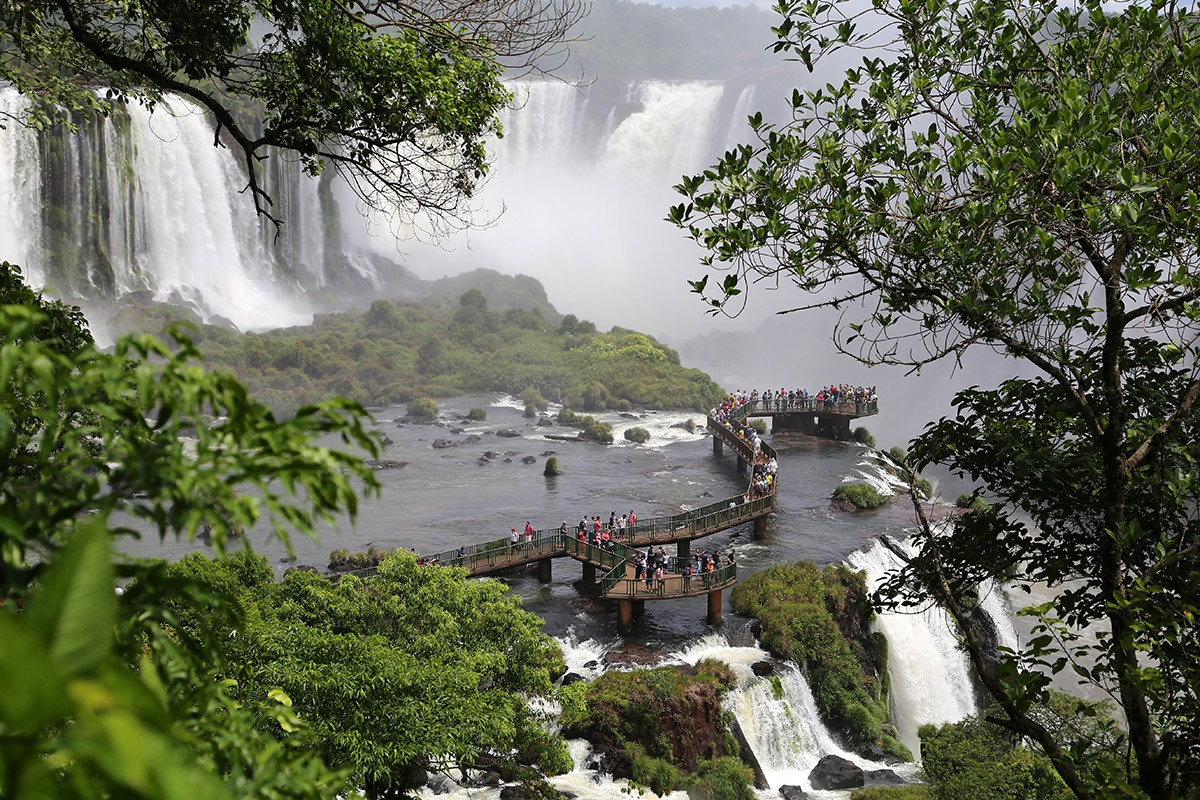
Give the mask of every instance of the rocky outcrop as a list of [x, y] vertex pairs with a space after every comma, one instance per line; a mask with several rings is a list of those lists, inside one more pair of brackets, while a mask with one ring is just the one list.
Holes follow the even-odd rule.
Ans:
[[783, 800], [809, 800], [809, 796], [802, 787], [791, 785], [786, 785], [779, 788], [779, 793]]
[[831, 754], [822, 757], [815, 767], [811, 770], [808, 777], [812, 788], [819, 790], [834, 790], [856, 788], [865, 786], [865, 777], [862, 769], [849, 760]]
[[444, 449], [477, 443], [482, 440], [480, 436], [472, 434], [460, 440], [441, 438], [435, 439], [432, 444], [432, 449]]
[[408, 465], [408, 462], [388, 459], [371, 459], [364, 462], [369, 468], [376, 470], [385, 470], [402, 468]]

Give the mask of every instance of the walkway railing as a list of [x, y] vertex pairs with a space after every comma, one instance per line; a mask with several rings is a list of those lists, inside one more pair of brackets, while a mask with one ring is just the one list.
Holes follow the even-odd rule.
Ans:
[[809, 411], [816, 413], [824, 412], [866, 416], [878, 414], [878, 399], [863, 402], [843, 401], [819, 400], [814, 397], [809, 397], [789, 401], [785, 399], [759, 400], [750, 402], [750, 413], [775, 413]]
[[[712, 571], [688, 576], [681, 573], [687, 567], [671, 558], [663, 588], [648, 589], [628, 574], [639, 555], [637, 547], [691, 540], [752, 521], [774, 510], [776, 499], [773, 489], [770, 494], [747, 501], [741, 495], [675, 514], [638, 520], [635, 526], [610, 531], [610, 541], [604, 546], [595, 545], [591, 539], [581, 540], [573, 530], [564, 535], [560, 529], [538, 530], [528, 539], [522, 532], [515, 544], [507, 536], [421, 558], [425, 564], [462, 567], [472, 575], [480, 575], [533, 562], [545, 558], [567, 556], [608, 569], [600, 584], [601, 596], [619, 598], [677, 597], [709, 592], [737, 582], [736, 564], [728, 564]], [[748, 463], [753, 463], [755, 453], [752, 445], [740, 437], [709, 413], [708, 429]], [[751, 403], [746, 403], [733, 410], [731, 416], [740, 422], [751, 412]], [[376, 567], [339, 573], [367, 577], [376, 574]], [[760, 451], [767, 459], [776, 457], [776, 451], [760, 440]]]

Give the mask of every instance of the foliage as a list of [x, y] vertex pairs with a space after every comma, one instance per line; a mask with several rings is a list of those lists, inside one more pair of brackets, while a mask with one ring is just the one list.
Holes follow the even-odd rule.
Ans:
[[108, 114], [125, 102], [180, 106], [168, 93], [186, 98], [187, 106], [207, 112], [214, 128], [214, 144], [226, 142], [242, 161], [257, 212], [272, 215], [263, 161], [274, 155], [297, 159], [306, 173], [316, 175], [332, 165], [368, 208], [390, 213], [421, 214], [428, 227], [459, 223], [467, 212], [463, 205], [487, 170], [486, 138], [500, 131], [496, 116], [510, 98], [501, 81], [503, 68], [534, 68], [540, 58], [561, 52], [565, 35], [585, 9], [569, 0], [551, 0], [529, 4], [500, 0], [450, 8], [430, 4], [374, 3], [367, 6], [313, 3], [274, 5], [238, 0], [201, 8], [180, 4], [109, 4], [72, 0], [51, 6], [28, 2], [7, 3], [0, 12], [0, 79], [35, 99], [28, 122], [42, 129], [69, 118], [59, 110]]
[[868, 447], [875, 447], [876, 441], [874, 437], [866, 427], [861, 426], [856, 428], [852, 432], [852, 437], [855, 441]]
[[[562, 715], [563, 734], [612, 743], [632, 761], [638, 757], [662, 760], [685, 772], [693, 771], [699, 759], [726, 755], [719, 725], [720, 708], [719, 695], [734, 682], [732, 672], [723, 665], [702, 662], [690, 671], [673, 667], [606, 672], [586, 688], [586, 709], [573, 706]], [[677, 724], [676, 719], [687, 720], [688, 724]]]
[[437, 403], [433, 399], [426, 397], [412, 399], [407, 405], [406, 410], [409, 416], [422, 419], [431, 419], [436, 418], [438, 411]]
[[959, 495], [955, 502], [956, 507], [974, 511], [985, 511], [990, 510], [991, 506], [976, 493], [964, 493]]
[[473, 407], [468, 411], [467, 420], [479, 422], [486, 421], [487, 415], [487, 411], [481, 408]]
[[[309, 733], [285, 694], [268, 685], [234, 703], [218, 674], [221, 653], [214, 639], [181, 629], [169, 604], [189, 603], [211, 619], [235, 619], [244, 609], [190, 583], [170, 580], [162, 567], [117, 555], [123, 536], [191, 537], [206, 526], [220, 552], [231, 529], [265, 523], [289, 548], [293, 532], [313, 537], [317, 524], [357, 510], [356, 481], [369, 493], [378, 487], [372, 472], [349, 449], [376, 455], [378, 442], [365, 429], [363, 409], [342, 400], [300, 410], [292, 419], [280, 423], [229, 376], [201, 371], [192, 341], [178, 334], [172, 347], [150, 337], [119, 338], [111, 355], [96, 351], [78, 313], [14, 289], [15, 271], [5, 271], [5, 297], [20, 304], [0, 306], [0, 634], [0, 670], [7, 686], [0, 704], [0, 796], [175, 798], [202, 797], [325, 797], [343, 792], [342, 776], [311, 755]], [[228, 584], [261, 579], [261, 572], [239, 566], [230, 573]], [[341, 440], [341, 451], [312, 445], [321, 435]], [[123, 595], [114, 594], [116, 582], [132, 579]]]
[[650, 432], [643, 427], [637, 426], [633, 426], [625, 430], [623, 435], [626, 440], [641, 444], [647, 442], [650, 438]]
[[765, 420], [761, 419], [751, 419], [749, 422], [749, 426], [760, 434], [765, 434], [767, 429], [767, 424]]
[[[293, 698], [295, 709], [310, 722], [315, 741], [326, 763], [351, 770], [351, 784], [375, 796], [406, 787], [413, 773], [433, 760], [469, 765], [482, 759], [508, 761], [513, 751], [553, 774], [571, 768], [562, 739], [547, 734], [540, 718], [532, 712], [525, 698], [552, 693], [548, 671], [562, 662], [557, 645], [541, 631], [541, 620], [520, 609], [520, 600], [498, 581], [468, 581], [464, 570], [417, 566], [415, 556], [400, 551], [381, 562], [377, 576], [363, 581], [346, 575], [335, 585], [306, 571], [290, 571], [282, 582], [262, 582], [245, 587], [239, 599], [251, 612], [233, 632], [195, 607], [178, 609], [188, 627], [210, 630], [223, 645], [228, 677], [236, 681], [238, 698], [251, 698], [274, 685]], [[212, 584], [211, 576], [229, 568], [229, 562], [212, 562], [198, 555], [170, 567], [168, 573]]]
[[1047, 758], [1016, 744], [999, 728], [978, 718], [940, 726], [925, 725], [920, 728], [923, 778], [927, 781], [933, 800], [957, 800], [966, 796], [983, 800], [1022, 800], [1035, 797], [1041, 800], [1065, 800], [1073, 795], [1058, 776]]
[[609, 423], [601, 422], [590, 416], [585, 415], [576, 418], [575, 424], [582, 428], [579, 437], [602, 444], [611, 444], [613, 440], [612, 427]]
[[678, 769], [668, 761], [644, 756], [640, 756], [633, 759], [632, 766], [632, 780], [636, 783], [646, 787], [656, 795], [663, 796], [675, 790], [681, 782], [681, 777]]
[[913, 483], [918, 497], [927, 500], [933, 499], [933, 486], [931, 481], [925, 478], [916, 476]]
[[905, 786], [876, 786], [853, 790], [850, 796], [850, 800], [933, 800], [928, 786], [919, 784]]
[[[376, 311], [316, 314], [313, 325], [239, 336], [209, 325], [199, 327], [209, 364], [238, 375], [257, 398], [284, 413], [328, 396], [342, 395], [370, 406], [403, 404], [420, 397], [447, 397], [469, 392], [499, 392], [524, 396], [527, 392], [534, 408], [543, 408], [551, 401], [582, 405], [585, 392], [604, 409], [641, 406], [706, 409], [718, 402], [723, 391], [703, 372], [682, 367], [668, 355], [653, 361], [637, 356], [645, 346], [666, 354], [674, 351], [648, 337], [636, 335], [642, 345], [622, 346], [631, 334], [591, 334], [588, 339], [612, 344], [601, 352], [568, 347], [570, 338], [541, 321], [541, 313], [524, 307], [497, 311], [497, 302], [437, 303], [431, 297], [422, 303], [413, 300], [375, 301]], [[378, 308], [393, 308], [399, 321], [380, 328]], [[513, 303], [535, 304], [533, 297], [520, 298], [510, 291], [505, 295]], [[542, 297], [541, 285], [529, 278]], [[161, 320], [153, 321], [155, 333]]]
[[556, 456], [551, 456], [547, 458], [544, 468], [544, 475], [552, 477], [561, 474], [558, 460]]
[[861, 510], [871, 510], [890, 502], [892, 498], [879, 492], [869, 484], [861, 483], [843, 483], [834, 488], [833, 497], [843, 499], [848, 502], [855, 508]]
[[707, 800], [753, 800], [756, 796], [753, 786], [754, 777], [753, 770], [738, 759], [727, 756], [699, 762], [694, 773], [689, 777], [688, 784], [691, 789]]
[[887, 701], [881, 682], [886, 672], [886, 653], [879, 653], [870, 645], [868, 627], [870, 613], [864, 576], [837, 565], [818, 568], [809, 561], [787, 565], [776, 565], [737, 583], [730, 596], [735, 612], [761, 620], [761, 644], [775, 656], [793, 661], [804, 669], [816, 703], [824, 719], [856, 745], [879, 744], [889, 717]]
[[[1193, 101], [1200, 82], [1200, 19], [1190, 9], [1160, 0], [1114, 7], [1102, 3], [876, 2], [860, 27], [847, 5], [782, 2], [777, 46], [812, 68], [831, 55], [845, 66], [844, 79], [793, 93], [788, 122], [779, 128], [754, 117], [756, 145], [732, 149], [719, 164], [679, 185], [685, 201], [669, 213], [709, 250], [707, 261], [723, 274], [712, 297], [706, 276], [692, 284], [718, 311], [752, 285], [790, 279], [816, 305], [842, 309], [837, 345], [866, 362], [921, 366], [941, 357], [964, 359], [975, 346], [1021, 360], [1014, 378], [995, 387], [973, 387], [956, 395], [954, 416], [935, 423], [912, 445], [914, 467], [937, 462], [984, 485], [998, 502], [991, 512], [957, 515], [949, 530], [934, 530], [918, 509], [917, 553], [880, 595], [889, 604], [924, 604], [931, 596], [951, 612], [976, 671], [1011, 729], [1037, 743], [1077, 796], [1181, 797], [1200, 782], [1200, 666], [1195, 585], [1200, 573], [1199, 477], [1196, 468], [1200, 356], [1200, 207], [1194, 190], [1200, 179], [1200, 110]], [[1057, 735], [1033, 717], [1054, 674], [1068, 669], [1113, 696], [1130, 734], [1131, 757], [1115, 774], [1083, 775]], [[989, 663], [967, 615], [972, 588], [1012, 567], [1018, 584], [1063, 587], [1052, 602], [1028, 609], [1037, 629], [1014, 655]], [[1078, 637], [1083, 629], [1102, 631], [1098, 640]]]
[[568, 425], [575, 423], [579, 417], [570, 408], [562, 408], [557, 415], [558, 423]]

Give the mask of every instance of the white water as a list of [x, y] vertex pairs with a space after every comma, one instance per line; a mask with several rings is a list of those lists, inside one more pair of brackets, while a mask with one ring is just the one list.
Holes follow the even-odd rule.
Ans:
[[[169, 98], [152, 114], [136, 104], [69, 137], [57, 167], [65, 182], [65, 204], [55, 233], [85, 253], [98, 249], [112, 268], [115, 295], [148, 289], [156, 300], [189, 304], [202, 318], [225, 317], [246, 330], [307, 323], [312, 311], [300, 292], [327, 285], [325, 228], [316, 180], [302, 176], [295, 162], [272, 162], [264, 179], [277, 196], [272, 212], [286, 220], [285, 236], [275, 243], [275, 228], [255, 215], [242, 163], [225, 147], [214, 147], [212, 124], [197, 107], [179, 98]], [[22, 265], [33, 286], [43, 287], [51, 273], [44, 239], [47, 226], [44, 177], [49, 165], [43, 162], [38, 133], [10, 120], [0, 139], [0, 257]], [[13, 88], [0, 89], [0, 114], [18, 117], [28, 104]], [[71, 285], [53, 287], [59, 291], [94, 296], [86, 263]], [[369, 267], [360, 266], [366, 280], [379, 283]]]
[[41, 176], [39, 167], [40, 159], [36, 133], [16, 121], [28, 108], [29, 103], [14, 90], [2, 89], [0, 93], [0, 122], [7, 127], [0, 135], [3, 145], [0, 149], [0, 259], [22, 266], [25, 278], [35, 286], [44, 286], [44, 274], [41, 257], [41, 225], [26, 224], [27, 217], [38, 218], [41, 213]]

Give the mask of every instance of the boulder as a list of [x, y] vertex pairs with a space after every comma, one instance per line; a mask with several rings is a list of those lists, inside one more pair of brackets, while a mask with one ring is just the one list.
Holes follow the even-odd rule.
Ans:
[[526, 456], [521, 459], [522, 463], [527, 464], [532, 464], [536, 463], [537, 459], [536, 457], [531, 455], [532, 456]]
[[496, 435], [500, 437], [509, 438], [518, 438], [522, 435], [518, 431], [510, 429], [505, 429], [496, 431]]
[[407, 466], [408, 462], [388, 459], [372, 459], [365, 462], [366, 466], [376, 470], [397, 469]]
[[392, 438], [385, 433], [381, 437], [381, 441], [384, 446], [389, 446], [394, 444], [394, 440], [390, 439]]
[[774, 671], [774, 664], [766, 660], [765, 660], [754, 663], [751, 667], [752, 671], [756, 676], [763, 677], [772, 674]]
[[556, 424], [547, 416], [543, 416], [537, 421], [537, 426], [546, 427], [552, 427]]
[[440, 438], [434, 440], [432, 444], [432, 449], [445, 449], [459, 446], [461, 442], [448, 439]]
[[440, 795], [449, 793], [455, 789], [455, 782], [446, 775], [436, 775], [431, 778], [427, 786], [432, 794], [436, 795]]
[[779, 786], [779, 793], [783, 800], [809, 800], [809, 796], [802, 787], [791, 785]]
[[833, 790], [863, 787], [865, 782], [863, 770], [851, 761], [831, 754], [822, 757], [815, 767], [811, 770], [808, 777], [812, 788], [820, 790]]
[[569, 672], [563, 676], [561, 686], [566, 686], [586, 680], [582, 675], [573, 672]]
[[908, 781], [890, 769], [865, 770], [864, 774], [866, 785], [903, 785], [908, 783]]

